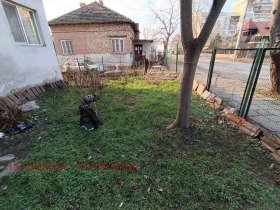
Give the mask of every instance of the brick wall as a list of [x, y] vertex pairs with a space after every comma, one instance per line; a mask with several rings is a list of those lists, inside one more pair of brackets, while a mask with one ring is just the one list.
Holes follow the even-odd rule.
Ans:
[[[130, 39], [134, 37], [134, 32], [130, 24], [77, 24], [73, 25], [58, 25], [51, 26], [52, 35], [56, 52], [61, 63], [68, 57], [78, 55], [78, 57], [82, 55], [106, 55], [112, 58], [116, 56], [115, 60], [122, 56], [127, 57], [125, 58], [131, 57], [132, 47], [132, 40]], [[114, 37], [124, 38], [124, 53], [113, 53], [113, 50], [111, 40]], [[73, 47], [74, 51], [74, 55], [63, 55], [63, 52], [60, 40], [72, 40]], [[129, 62], [126, 58], [125, 62]]]

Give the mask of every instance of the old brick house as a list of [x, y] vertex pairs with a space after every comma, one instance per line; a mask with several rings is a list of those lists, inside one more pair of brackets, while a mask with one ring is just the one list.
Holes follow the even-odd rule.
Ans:
[[97, 63], [103, 62], [108, 65], [122, 65], [129, 66], [142, 59], [142, 54], [145, 54], [148, 59], [149, 59], [151, 52], [151, 44], [152, 40], [139, 40], [139, 29], [138, 24], [134, 22], [130, 19], [104, 6], [102, 1], [96, 2], [87, 5], [83, 3], [80, 4], [80, 8], [78, 9], [49, 21], [49, 25], [51, 29], [55, 48], [60, 64], [62, 64], [66, 61], [77, 58], [81, 59], [86, 57]]
[[268, 21], [261, 21], [257, 22], [250, 19], [250, 20], [244, 23], [242, 31], [242, 38], [241, 36], [242, 43], [242, 47], [247, 48], [258, 48], [263, 46], [268, 47], [269, 45], [269, 39], [270, 31], [269, 33], [270, 26], [270, 22]]

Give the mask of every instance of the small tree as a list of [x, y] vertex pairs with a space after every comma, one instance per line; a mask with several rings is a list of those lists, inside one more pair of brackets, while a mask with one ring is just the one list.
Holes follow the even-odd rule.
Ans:
[[[179, 26], [179, 17], [178, 4], [178, 0], [167, 0], [168, 4], [167, 3], [167, 8], [161, 9], [157, 9], [153, 6], [151, 6], [151, 9], [153, 13], [155, 18], [159, 24], [159, 27], [156, 34], [160, 35], [160, 39], [162, 42], [164, 46], [164, 52], [167, 53], [168, 47], [169, 42], [171, 37]], [[166, 54], [165, 57], [164, 64], [167, 65], [167, 64]]]
[[[270, 39], [271, 47], [278, 48], [280, 48], [280, 4], [279, 0], [274, 0], [273, 3], [272, 14], [270, 32]], [[280, 50], [275, 50], [271, 51], [271, 59], [270, 74], [272, 86], [272, 90], [271, 88], [272, 93], [280, 94]]]
[[209, 14], [203, 27], [198, 37], [194, 38], [192, 26], [192, 0], [180, 0], [181, 29], [182, 41], [184, 52], [184, 59], [183, 74], [181, 84], [181, 88], [179, 98], [177, 116], [175, 120], [172, 124], [167, 127], [167, 129], [171, 129], [175, 127], [184, 128], [189, 128], [191, 123], [190, 118], [190, 107], [192, 91], [192, 86], [193, 82], [198, 61], [202, 50], [213, 28], [226, 0], [213, 0], [211, 8]]
[[211, 40], [209, 45], [209, 49], [212, 49], [220, 47], [220, 46], [222, 42], [222, 38], [219, 33], [217, 34], [216, 35], [212, 40]]

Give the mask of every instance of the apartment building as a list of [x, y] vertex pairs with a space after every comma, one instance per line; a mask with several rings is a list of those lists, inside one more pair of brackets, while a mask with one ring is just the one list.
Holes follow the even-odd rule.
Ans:
[[272, 1], [274, 0], [237, 0], [233, 5], [232, 9], [232, 13], [234, 13], [239, 14], [242, 18], [244, 15], [245, 12], [245, 21], [252, 20], [256, 22], [263, 21], [269, 21], [271, 16], [272, 5]]

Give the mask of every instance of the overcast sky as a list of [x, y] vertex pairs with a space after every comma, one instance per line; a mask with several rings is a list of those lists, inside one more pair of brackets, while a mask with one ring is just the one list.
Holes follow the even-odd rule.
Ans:
[[[150, 11], [149, 7], [150, 3], [154, 3], [155, 5], [164, 6], [165, 0], [103, 0], [105, 6], [126, 16], [133, 20], [135, 22], [139, 23], [140, 29], [144, 26], [149, 26], [153, 21], [153, 17]], [[78, 8], [81, 1], [88, 4], [93, 2], [95, 0], [43, 0], [44, 6], [48, 21]], [[230, 12], [232, 3], [237, 0], [228, 0], [223, 10], [226, 12]]]

